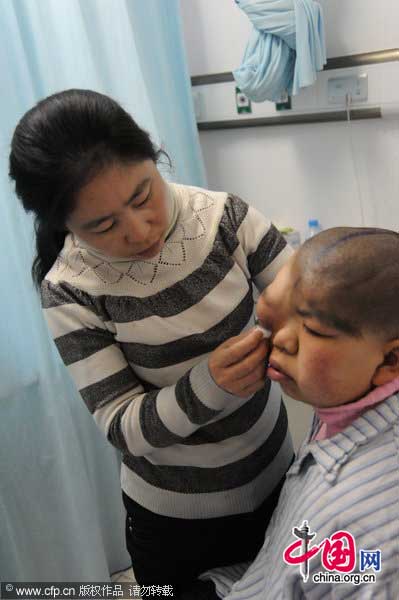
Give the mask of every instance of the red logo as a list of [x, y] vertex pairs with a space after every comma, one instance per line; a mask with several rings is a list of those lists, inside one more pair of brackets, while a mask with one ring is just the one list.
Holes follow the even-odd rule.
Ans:
[[293, 535], [299, 539], [285, 549], [284, 554], [284, 560], [287, 564], [294, 565], [300, 564], [300, 571], [304, 581], [307, 581], [309, 574], [309, 561], [321, 551], [321, 561], [324, 568], [329, 571], [336, 571], [344, 573], [348, 573], [354, 570], [356, 563], [356, 545], [353, 536], [348, 532], [344, 530], [335, 532], [330, 538], [325, 538], [320, 544], [311, 546], [310, 543], [317, 533], [310, 533], [307, 521], [304, 521], [301, 528], [294, 527], [292, 531]]

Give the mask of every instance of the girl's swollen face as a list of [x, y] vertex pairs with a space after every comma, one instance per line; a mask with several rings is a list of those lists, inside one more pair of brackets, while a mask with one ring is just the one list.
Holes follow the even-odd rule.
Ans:
[[162, 248], [168, 224], [167, 199], [167, 190], [166, 185], [152, 159], [130, 165], [116, 164], [104, 169], [79, 191], [75, 207], [67, 222], [68, 229], [90, 246], [111, 257], [117, 258], [150, 259], [156, 256]]
[[301, 283], [301, 272], [294, 255], [278, 274], [258, 300], [257, 313], [260, 323], [272, 331], [270, 356], [267, 374], [270, 379], [279, 382], [282, 388], [289, 396], [317, 407], [338, 406], [359, 399], [369, 391], [374, 385], [378, 385], [378, 368], [384, 361], [384, 344], [375, 336], [364, 334], [356, 337], [346, 332], [344, 324], [333, 315], [323, 313], [322, 304], [318, 308], [317, 299], [323, 298], [319, 288], [315, 290]]

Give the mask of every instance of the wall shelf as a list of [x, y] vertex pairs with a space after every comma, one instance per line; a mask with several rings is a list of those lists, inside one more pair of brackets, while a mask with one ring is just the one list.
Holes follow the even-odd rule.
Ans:
[[[257, 118], [235, 119], [220, 121], [199, 122], [197, 125], [199, 131], [245, 128], [251, 127], [268, 126], [317, 123], [321, 123], [343, 121], [348, 121], [348, 115], [346, 110], [342, 111], [333, 111], [303, 114], [293, 114], [282, 117], [271, 117]], [[350, 120], [373, 119], [382, 118], [381, 109], [377, 107], [375, 108], [354, 109], [349, 111]]]

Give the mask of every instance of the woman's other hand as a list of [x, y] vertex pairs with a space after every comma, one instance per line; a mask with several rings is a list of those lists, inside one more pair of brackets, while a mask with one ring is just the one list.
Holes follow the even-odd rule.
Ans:
[[256, 328], [229, 339], [214, 350], [209, 357], [208, 364], [211, 375], [217, 385], [226, 391], [239, 397], [244, 397], [252, 395], [264, 386], [266, 374], [266, 360], [269, 350], [269, 340], [264, 338], [262, 332]]

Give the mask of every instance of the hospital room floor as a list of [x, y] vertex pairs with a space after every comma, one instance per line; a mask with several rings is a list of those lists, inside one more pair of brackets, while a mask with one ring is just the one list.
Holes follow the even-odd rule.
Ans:
[[135, 581], [133, 571], [131, 567], [130, 568], [125, 570], [126, 571], [120, 571], [114, 574], [111, 578], [112, 582], [117, 583], [117, 582], [124, 583], [134, 583]]

